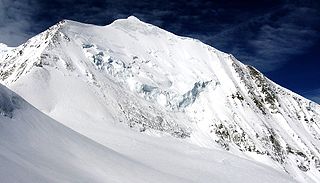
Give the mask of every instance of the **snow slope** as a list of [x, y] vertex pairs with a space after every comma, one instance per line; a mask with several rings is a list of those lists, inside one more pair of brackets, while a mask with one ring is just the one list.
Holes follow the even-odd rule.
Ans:
[[[155, 167], [148, 166], [140, 162], [139, 159], [132, 159], [113, 150], [97, 143], [77, 133], [45, 115], [33, 107], [18, 96], [4, 87], [0, 85], [0, 171], [0, 178], [1, 182], [42, 182], [117, 182], [121, 183], [128, 182], [209, 182], [213, 180], [225, 182], [240, 182], [244, 179], [251, 183], [261, 179], [266, 182], [271, 181], [277, 181], [284, 182], [292, 180], [284, 175], [271, 169], [228, 154], [216, 151], [207, 151], [184, 143], [180, 144], [176, 147], [172, 146], [163, 140], [158, 141], [154, 139], [153, 143], [145, 145], [152, 154], [162, 153], [163, 157], [175, 163], [179, 162], [179, 166], [161, 167], [164, 165], [158, 165]], [[163, 146], [168, 147], [164, 150], [152, 147], [155, 146]], [[199, 154], [204, 155], [200, 158], [193, 158]], [[220, 160], [219, 157], [225, 158], [229, 160]], [[252, 171], [256, 172], [253, 179]], [[242, 169], [241, 166], [246, 166], [246, 169]]]
[[163, 182], [167, 181], [178, 182], [183, 180], [170, 175], [158, 172], [149, 167], [143, 165], [112, 150], [94, 142], [60, 124], [42, 113], [24, 101], [23, 99], [1, 86], [1, 114], [0, 118], [1, 126], [1, 148], [0, 153], [1, 169], [0, 174], [1, 182]]
[[[42, 112], [93, 141], [110, 148], [132, 159], [138, 159], [146, 165], [176, 175], [183, 178], [193, 175], [193, 182], [201, 174], [204, 182], [216, 171], [223, 175], [228, 174], [227, 169], [211, 170], [216, 162], [205, 159], [201, 161], [203, 157], [215, 156], [217, 149], [228, 151], [238, 157], [261, 163], [280, 172], [286, 172], [292, 177], [301, 182], [320, 182], [320, 153], [319, 149], [320, 145], [320, 109], [319, 105], [275, 84], [252, 67], [242, 64], [231, 55], [219, 51], [194, 39], [177, 36], [152, 25], [142, 22], [133, 16], [126, 19], [117, 20], [110, 25], [104, 26], [89, 25], [67, 20], [62, 21], [18, 47], [6, 53], [0, 64], [0, 78], [2, 83], [20, 95]], [[176, 170], [186, 160], [179, 157], [192, 157], [189, 162], [197, 167], [181, 171]], [[184, 145], [180, 148], [179, 143], [190, 143], [191, 153], [184, 154], [189, 145]], [[199, 174], [203, 166], [211, 168]], [[218, 158], [230, 156], [222, 152]], [[176, 155], [169, 160], [165, 159], [170, 154]], [[222, 162], [233, 163], [227, 157]], [[221, 181], [234, 181], [223, 177]], [[175, 148], [174, 153], [169, 150]], [[154, 145], [158, 142], [162, 145]]]

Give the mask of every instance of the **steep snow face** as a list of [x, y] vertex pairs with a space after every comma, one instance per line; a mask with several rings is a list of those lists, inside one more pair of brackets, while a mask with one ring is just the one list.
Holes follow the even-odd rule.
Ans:
[[252, 67], [242, 64], [231, 55], [219, 51], [194, 39], [177, 36], [152, 25], [142, 22], [133, 16], [127, 19], [118, 20], [108, 26], [95, 26], [66, 20], [61, 22], [8, 53], [0, 64], [0, 76], [1, 82], [19, 94], [36, 107], [51, 117], [78, 132], [104, 145], [111, 146], [119, 151], [123, 148], [112, 142], [107, 133], [112, 126], [128, 126], [134, 130], [153, 136], [165, 136], [170, 135], [209, 149], [222, 148], [239, 156], [264, 163], [276, 169], [287, 172], [296, 179], [303, 182], [320, 182], [320, 152], [318, 148], [320, 144], [320, 106], [275, 84]]
[[[93, 141], [66, 127], [42, 113], [27, 103], [20, 97], [1, 85], [0, 86], [0, 176], [1, 182], [30, 182], [34, 183], [41, 182], [117, 182], [121, 183], [130, 182], [209, 182], [216, 179], [220, 182], [241, 182], [245, 180], [248, 182], [254, 182], [262, 180], [262, 182], [276, 181], [279, 182], [288, 182], [293, 181], [289, 176], [278, 172], [268, 167], [245, 160], [225, 152], [213, 151], [202, 149], [186, 143], [180, 143], [174, 146], [166, 139], [149, 139], [137, 133], [126, 133], [133, 140], [139, 139], [142, 141], [135, 144], [140, 148], [150, 148], [148, 152], [152, 155], [162, 155], [163, 160], [157, 157], [149, 156], [153, 161], [153, 165], [146, 165], [142, 158], [136, 157], [133, 159]], [[173, 165], [169, 167], [163, 166], [163, 163], [167, 164], [172, 163]], [[122, 151], [128, 153], [136, 153], [136, 150], [130, 151]], [[115, 139], [121, 137], [120, 133], [112, 138]], [[124, 144], [130, 143], [128, 139], [121, 142]], [[246, 166], [246, 169], [242, 169], [241, 166]], [[201, 158], [197, 157], [201, 154]], [[194, 168], [197, 166], [202, 168]]]

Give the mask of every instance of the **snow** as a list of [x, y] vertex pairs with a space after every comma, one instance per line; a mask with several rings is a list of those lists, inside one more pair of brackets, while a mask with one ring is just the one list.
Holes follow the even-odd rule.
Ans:
[[[15, 116], [10, 112], [11, 108], [3, 108], [2, 114], [9, 114], [0, 121], [14, 121], [18, 124], [30, 123], [31, 127], [22, 127], [31, 131], [35, 139], [43, 140], [38, 147], [26, 142], [21, 147], [10, 141], [14, 152], [21, 152], [19, 148], [27, 148], [30, 153], [22, 158], [11, 157], [10, 161], [2, 160], [13, 168], [5, 172], [21, 168], [21, 175], [40, 176], [47, 181], [57, 177], [61, 177], [60, 181], [72, 182], [84, 179], [93, 182], [124, 182], [137, 179], [130, 182], [210, 182], [214, 181], [219, 182], [320, 182], [319, 139], [320, 106], [275, 84], [253, 68], [243, 64], [230, 55], [219, 51], [192, 38], [180, 37], [133, 17], [127, 19], [120, 19], [107, 26], [98, 26], [66, 20], [60, 22], [22, 45], [7, 52], [7, 57], [0, 60], [0, 82], [21, 96], [38, 110], [28, 105], [28, 111], [22, 111]], [[53, 141], [52, 151], [62, 156], [52, 157], [50, 151], [46, 151], [46, 141]], [[8, 130], [7, 136], [17, 138], [27, 136]], [[56, 176], [44, 171], [48, 169], [62, 176]], [[27, 167], [20, 164], [24, 161], [30, 162]], [[49, 131], [53, 136], [42, 138]], [[29, 166], [42, 167], [41, 171]], [[57, 126], [51, 129], [45, 124]], [[62, 159], [56, 165], [57, 157]], [[6, 157], [10, 155], [5, 148]], [[120, 172], [127, 173], [124, 177]], [[39, 124], [45, 125], [40, 129]], [[29, 183], [34, 180], [31, 176]]]
[[6, 55], [6, 53], [10, 51], [10, 50], [14, 48], [11, 47], [8, 47], [8, 46], [2, 43], [0, 43], [0, 59], [3, 59]]
[[[0, 177], [2, 182], [122, 182], [209, 182], [213, 180], [227, 182], [241, 182], [245, 180], [249, 182], [255, 182], [259, 180], [284, 182], [294, 181], [284, 174], [258, 164], [245, 160], [224, 152], [201, 149], [192, 145], [169, 138], [149, 138], [142, 134], [125, 132], [130, 138], [117, 134], [107, 135], [117, 140], [120, 136], [121, 153], [93, 141], [59, 123], [37, 110], [21, 98], [4, 87], [0, 85], [1, 107], [9, 105], [15, 114], [11, 117], [0, 114]], [[14, 100], [17, 104], [10, 103]], [[251, 174], [253, 170], [257, 174]], [[172, 145], [172, 141], [177, 145]]]

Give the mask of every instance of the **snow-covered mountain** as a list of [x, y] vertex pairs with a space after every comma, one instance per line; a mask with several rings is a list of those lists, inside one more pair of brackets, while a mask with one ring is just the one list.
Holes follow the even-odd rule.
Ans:
[[[62, 21], [18, 47], [8, 51], [0, 58], [0, 82], [20, 95], [39, 110], [67, 127], [73, 129], [78, 136], [83, 136], [107, 149], [112, 149], [117, 153], [162, 173], [171, 175], [175, 178], [167, 182], [210, 182], [214, 177], [219, 182], [236, 182], [228, 176], [235, 174], [242, 181], [244, 176], [249, 182], [294, 181], [289, 179], [285, 180], [280, 172], [285, 172], [297, 181], [304, 182], [320, 182], [320, 106], [272, 82], [253, 67], [244, 65], [231, 55], [217, 50], [194, 39], [177, 36], [155, 26], [142, 22], [134, 17], [118, 20], [107, 26], [89, 25], [67, 20]], [[270, 177], [267, 172], [254, 171], [254, 166], [263, 171], [270, 171]], [[100, 169], [92, 163], [89, 167]], [[251, 167], [250, 161], [257, 163]], [[67, 134], [62, 138], [70, 139]], [[274, 172], [278, 172], [280, 176], [275, 176]], [[76, 146], [82, 146], [82, 141]], [[125, 166], [130, 164], [120, 163]]]

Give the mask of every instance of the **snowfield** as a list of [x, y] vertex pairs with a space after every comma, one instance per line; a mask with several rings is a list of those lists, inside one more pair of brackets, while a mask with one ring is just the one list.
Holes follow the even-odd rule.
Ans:
[[145, 23], [134, 17], [117, 20], [108, 26], [97, 26], [66, 20], [60, 22], [16, 48], [10, 48], [0, 45], [0, 83], [22, 97], [18, 96], [2, 86], [0, 91], [0, 178], [1, 182], [218, 182], [320, 182], [320, 106], [272, 82], [253, 67], [244, 65], [231, 55], [222, 52], [191, 38], [177, 36], [150, 24]]
[[42, 182], [117, 182], [121, 183], [130, 182], [211, 182], [256, 182], [262, 180], [266, 182], [274, 181], [281, 182], [293, 181], [290, 177], [273, 169], [235, 156], [229, 153], [216, 150], [203, 149], [191, 144], [171, 138], [159, 138], [151, 137], [120, 128], [116, 129], [119, 133], [106, 135], [110, 138], [118, 139], [118, 145], [123, 146], [117, 151], [97, 143], [63, 125], [42, 113], [24, 100], [3, 86], [0, 86], [0, 109], [1, 113], [0, 120], [0, 182]]

